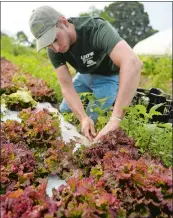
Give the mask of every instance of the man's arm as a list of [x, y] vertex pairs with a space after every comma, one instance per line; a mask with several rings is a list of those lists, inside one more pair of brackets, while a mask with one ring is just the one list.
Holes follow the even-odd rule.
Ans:
[[114, 107], [112, 115], [119, 118], [123, 118], [124, 112], [121, 107], [129, 106], [135, 94], [137, 88], [139, 84], [140, 74], [142, 67], [142, 63], [140, 60], [128, 44], [123, 40], [124, 41], [121, 41], [115, 46], [110, 55], [110, 57], [115, 64], [120, 68], [120, 72], [119, 77], [120, 77], [119, 81], [120, 81], [119, 85], [119, 89], [117, 95], [116, 101]]
[[68, 69], [66, 65], [59, 66], [61, 67], [56, 68], [56, 72], [58, 77], [62, 92], [62, 93], [68, 104], [70, 108], [79, 120], [81, 123], [82, 127], [82, 131], [86, 137], [90, 140], [92, 140], [90, 133], [93, 135], [95, 135], [94, 123], [88, 116], [85, 111], [79, 96], [78, 95], [75, 90], [73, 85], [72, 78]]
[[99, 133], [95, 139], [95, 142], [99, 140], [106, 134], [110, 131], [114, 130], [118, 128], [120, 124], [120, 121], [116, 118], [122, 119], [124, 115], [124, 111], [122, 108], [126, 106], [129, 106], [134, 96], [139, 83], [141, 68], [142, 70], [142, 63], [131, 48], [130, 47], [123, 39], [122, 41], [118, 42], [110, 54], [110, 57], [112, 60], [120, 69], [119, 78], [120, 76], [119, 83], [119, 88], [114, 106], [112, 115], [110, 120], [106, 125]]

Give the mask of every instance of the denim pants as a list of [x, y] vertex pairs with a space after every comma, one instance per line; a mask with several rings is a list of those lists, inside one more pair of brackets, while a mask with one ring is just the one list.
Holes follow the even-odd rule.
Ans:
[[[91, 119], [95, 122], [96, 122], [98, 117], [98, 113], [94, 110], [93, 112], [94, 108], [101, 107], [102, 110], [105, 109], [105, 111], [110, 109], [112, 106], [116, 98], [119, 86], [119, 75], [105, 76], [94, 74], [83, 74], [77, 73], [73, 79], [73, 84], [75, 89], [77, 93], [89, 92], [93, 93], [94, 97], [94, 101], [88, 103], [86, 110], [86, 112]], [[71, 112], [71, 111], [65, 99], [64, 98], [62, 102], [60, 105], [59, 109], [61, 113], [66, 112]]]

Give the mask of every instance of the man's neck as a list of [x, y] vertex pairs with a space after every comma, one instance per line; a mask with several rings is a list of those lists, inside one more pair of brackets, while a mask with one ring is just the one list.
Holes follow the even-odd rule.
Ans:
[[70, 30], [71, 38], [71, 43], [72, 45], [76, 42], [77, 38], [77, 36], [75, 26], [74, 24], [70, 23], [70, 27], [71, 31]]

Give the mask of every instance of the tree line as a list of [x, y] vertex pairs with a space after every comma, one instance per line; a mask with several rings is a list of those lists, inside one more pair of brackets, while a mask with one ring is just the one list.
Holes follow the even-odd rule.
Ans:
[[[82, 13], [78, 16], [98, 16], [103, 18], [106, 20], [108, 20], [117, 31], [122, 38], [127, 41], [128, 44], [132, 47], [133, 47], [140, 41], [152, 35], [157, 32], [159, 31], [154, 29], [153, 29], [151, 25], [150, 24], [148, 13], [144, 11], [144, 6], [142, 3], [138, 2], [123, 2], [119, 1], [121, 2], [114, 2], [107, 6], [102, 10], [97, 9], [94, 5], [90, 7], [88, 12]], [[16, 35], [17, 40], [21, 43], [26, 43], [32, 47], [35, 47], [35, 39], [31, 42], [29, 41], [27, 36], [26, 35], [23, 31], [19, 31]]]

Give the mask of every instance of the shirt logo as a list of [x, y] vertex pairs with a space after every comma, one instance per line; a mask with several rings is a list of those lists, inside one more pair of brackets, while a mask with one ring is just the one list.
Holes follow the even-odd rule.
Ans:
[[85, 63], [87, 67], [89, 67], [96, 64], [98, 62], [96, 62], [92, 60], [94, 55], [94, 52], [91, 52], [85, 55], [82, 55], [81, 58], [83, 62], [84, 65]]

